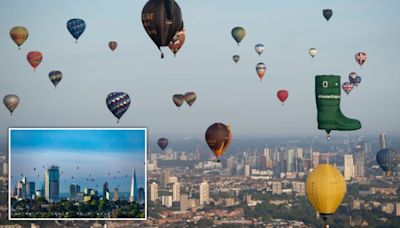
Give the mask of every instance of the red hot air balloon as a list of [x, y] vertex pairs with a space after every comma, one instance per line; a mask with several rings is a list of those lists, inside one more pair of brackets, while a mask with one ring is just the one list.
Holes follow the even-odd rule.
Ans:
[[288, 97], [288, 95], [289, 95], [287, 90], [279, 90], [277, 93], [278, 100], [279, 99], [282, 103], [283, 106], [284, 104], [284, 103]]
[[116, 47], [117, 49], [118, 43], [115, 41], [110, 41], [108, 45], [111, 50], [114, 51], [115, 51]]
[[27, 54], [27, 59], [30, 64], [34, 69], [34, 71], [35, 71], [37, 67], [38, 67], [41, 62], [43, 57], [41, 52], [37, 51], [32, 51]]

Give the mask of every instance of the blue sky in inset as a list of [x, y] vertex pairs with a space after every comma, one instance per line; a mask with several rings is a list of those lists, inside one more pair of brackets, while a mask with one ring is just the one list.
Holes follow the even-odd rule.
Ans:
[[[70, 183], [75, 183], [80, 184], [82, 188], [87, 187], [95, 188], [95, 184], [99, 190], [105, 181], [109, 182], [110, 190], [119, 185], [120, 191], [129, 191], [130, 182], [133, 169], [135, 169], [138, 180], [138, 185], [144, 187], [144, 179], [145, 172], [144, 168], [145, 156], [145, 130], [100, 130], [11, 130], [11, 172], [13, 185], [19, 180], [22, 174], [28, 178], [28, 181], [43, 182], [45, 169], [49, 166], [54, 164], [60, 166], [61, 184], [61, 192], [67, 192]], [[88, 181], [87, 178], [94, 179], [94, 181]]]

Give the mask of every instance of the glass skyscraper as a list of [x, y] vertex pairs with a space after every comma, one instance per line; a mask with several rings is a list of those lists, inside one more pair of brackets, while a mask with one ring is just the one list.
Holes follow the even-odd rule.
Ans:
[[59, 167], [54, 165], [52, 165], [46, 170], [45, 175], [45, 197], [49, 202], [53, 202], [58, 200], [59, 198], [59, 189], [60, 181], [59, 183], [60, 178], [59, 171]]

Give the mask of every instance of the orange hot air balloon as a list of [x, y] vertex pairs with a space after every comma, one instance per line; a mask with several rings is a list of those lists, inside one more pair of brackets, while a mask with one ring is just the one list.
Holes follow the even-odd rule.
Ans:
[[41, 62], [43, 57], [42, 56], [41, 52], [37, 51], [32, 51], [27, 54], [27, 59], [31, 66], [33, 67], [34, 71], [35, 71], [37, 67], [38, 67]]
[[265, 64], [263, 63], [258, 63], [256, 66], [256, 71], [260, 79], [260, 81], [261, 81], [265, 74], [266, 70], [267, 69]]
[[17, 44], [18, 48], [19, 50], [20, 48], [20, 47], [27, 39], [29, 35], [29, 33], [27, 29], [25, 27], [21, 26], [15, 26], [17, 27], [13, 27], [10, 31], [10, 36], [13, 41]]
[[110, 41], [108, 45], [111, 50], [114, 51], [115, 51], [116, 47], [117, 49], [118, 43], [115, 41]]
[[224, 152], [227, 148], [230, 143], [231, 139], [231, 133], [229, 129], [225, 124], [221, 123], [214, 123], [206, 130], [205, 137], [207, 143], [210, 148], [214, 153], [218, 161], [219, 162], [220, 162], [219, 158]]
[[175, 57], [176, 55], [176, 54], [180, 49], [183, 45], [185, 41], [185, 30], [180, 30], [182, 31], [177, 32], [173, 39], [172, 40], [169, 44], [168, 46], [170, 49], [174, 54]]
[[283, 106], [284, 104], [284, 103], [288, 97], [288, 95], [289, 95], [287, 90], [279, 90], [277, 93], [278, 100], [279, 99], [282, 103]]

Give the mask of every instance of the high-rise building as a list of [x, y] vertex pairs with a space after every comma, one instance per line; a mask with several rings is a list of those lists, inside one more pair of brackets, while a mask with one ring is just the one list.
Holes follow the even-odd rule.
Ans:
[[60, 181], [59, 183], [60, 178], [59, 171], [59, 167], [54, 165], [52, 165], [46, 170], [45, 175], [45, 197], [49, 202], [53, 202], [58, 200], [59, 198], [59, 189]]
[[365, 175], [365, 158], [364, 149], [360, 146], [362, 145], [356, 145], [356, 147], [354, 151], [353, 161], [354, 165], [354, 177], [364, 177]]
[[21, 199], [25, 199], [26, 197], [26, 183], [25, 185], [24, 181], [19, 181], [17, 185], [17, 198]]
[[103, 185], [103, 195], [102, 193], [103, 200], [110, 200], [109, 197], [107, 199], [107, 196], [109, 196], [109, 193], [108, 182], [105, 182]]
[[173, 197], [172, 195], [173, 202], [179, 201], [180, 199], [180, 184], [181, 183], [177, 182], [173, 184], [173, 189], [172, 187], [173, 193]]
[[209, 185], [206, 181], [202, 181], [204, 182], [200, 183], [200, 192], [199, 196], [200, 200], [198, 201], [200, 201], [200, 205], [208, 204], [209, 202]]
[[244, 176], [250, 176], [250, 166], [248, 162], [245, 162], [244, 165]]
[[344, 155], [344, 179], [347, 180], [351, 180], [352, 177], [354, 177], [354, 168], [353, 159], [353, 155], [349, 154], [345, 154], [347, 155]]
[[163, 195], [162, 198], [162, 205], [168, 208], [172, 207], [172, 196], [168, 195], [168, 196]]
[[169, 182], [169, 169], [164, 169], [163, 171], [162, 169], [161, 178], [161, 186], [165, 188], [165, 186], [166, 188]]
[[226, 162], [226, 168], [230, 169], [231, 171], [234, 167], [234, 159], [231, 157], [227, 159]]
[[4, 162], [3, 165], [3, 175], [6, 175], [4, 176], [8, 175], [9, 171], [9, 166], [7, 162]]
[[312, 166], [313, 164], [312, 168], [314, 169], [319, 166], [319, 161], [320, 153], [316, 151], [312, 152]]
[[138, 198], [137, 185], [136, 174], [135, 170], [134, 170], [131, 180], [131, 185], [130, 196], [129, 201], [131, 202], [135, 202], [133, 201], [137, 202]]
[[35, 182], [27, 182], [26, 185], [26, 198], [30, 199], [34, 199], [35, 195]]
[[80, 186], [76, 184], [71, 184], [70, 187], [70, 199], [75, 200], [77, 200], [78, 193], [80, 192]]
[[144, 204], [145, 202], [145, 194], [144, 187], [143, 189], [142, 187], [138, 189], [138, 198], [139, 204]]
[[153, 181], [150, 185], [150, 200], [152, 201], [156, 201], [158, 198], [158, 184], [154, 182]]
[[183, 194], [180, 197], [180, 211], [185, 211], [189, 209], [189, 200], [187, 195]]
[[387, 142], [385, 133], [381, 133], [379, 136], [380, 149], [384, 149], [388, 147], [387, 146], [386, 142]]
[[119, 190], [116, 186], [114, 189], [114, 192], [113, 201], [118, 201], [119, 199]]
[[273, 181], [272, 184], [272, 194], [274, 194], [281, 195], [282, 193], [282, 186], [281, 182], [277, 181]]
[[294, 167], [295, 157], [294, 149], [288, 149], [287, 154], [287, 163], [286, 168], [287, 166], [287, 172], [292, 172], [294, 171]]

